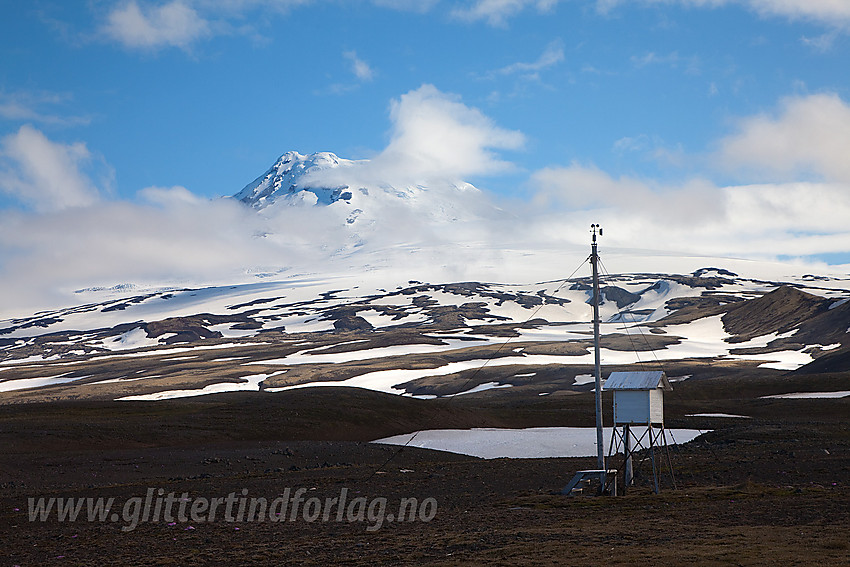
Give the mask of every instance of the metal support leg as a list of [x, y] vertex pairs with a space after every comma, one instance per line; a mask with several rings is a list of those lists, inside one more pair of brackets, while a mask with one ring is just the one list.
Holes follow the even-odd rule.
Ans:
[[632, 457], [631, 434], [629, 425], [625, 423], [623, 436], [624, 444], [624, 483], [623, 490], [625, 494], [628, 487], [633, 485], [633, 472]]

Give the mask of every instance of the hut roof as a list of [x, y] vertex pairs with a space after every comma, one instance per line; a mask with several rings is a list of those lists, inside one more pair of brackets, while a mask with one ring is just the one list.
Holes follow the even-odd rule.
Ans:
[[640, 372], [612, 372], [606, 381], [603, 390], [651, 390], [661, 388], [665, 390], [672, 390], [671, 385], [663, 371], [644, 371]]

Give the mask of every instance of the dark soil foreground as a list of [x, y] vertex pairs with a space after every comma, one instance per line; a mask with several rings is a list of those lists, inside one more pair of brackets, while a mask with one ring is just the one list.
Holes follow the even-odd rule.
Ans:
[[[152, 403], [86, 402], [0, 406], [0, 538], [4, 565], [331, 565], [335, 564], [530, 565], [850, 565], [850, 404], [848, 400], [759, 400], [764, 391], [748, 392], [745, 398], [732, 385], [712, 381], [669, 402], [667, 425], [715, 430], [671, 452], [678, 490], [666, 478], [660, 495], [651, 494], [645, 477], [623, 497], [564, 497], [558, 493], [576, 470], [595, 467], [595, 459], [484, 460], [425, 450], [369, 444], [367, 440], [423, 428], [484, 426], [591, 425], [592, 394], [522, 400], [472, 395], [454, 399], [421, 401], [344, 388], [315, 388], [276, 394], [234, 394]], [[103, 521], [87, 520], [85, 507], [76, 521], [59, 521], [54, 508], [46, 521], [28, 519], [29, 498], [115, 498]], [[280, 522], [248, 520], [250, 502], [297, 495], [301, 500], [293, 522], [288, 509]], [[226, 497], [233, 492], [229, 514], [223, 502], [214, 521], [193, 521], [188, 507], [199, 501]], [[727, 412], [751, 415], [752, 419], [684, 417], [721, 407]], [[148, 519], [128, 528], [150, 493]], [[343, 494], [346, 511], [337, 518], [338, 502], [325, 503]], [[417, 498], [403, 510], [405, 522], [398, 519], [402, 499]], [[168, 494], [174, 492], [169, 518], [165, 518]], [[178, 499], [188, 499], [181, 514]]]

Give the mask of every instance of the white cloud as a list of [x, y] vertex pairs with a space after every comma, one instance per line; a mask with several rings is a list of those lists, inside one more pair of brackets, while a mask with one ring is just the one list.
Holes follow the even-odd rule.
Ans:
[[[811, 257], [828, 253], [850, 254], [850, 161], [850, 106], [833, 93], [784, 98], [775, 112], [740, 119], [734, 133], [720, 140], [707, 163], [717, 173], [740, 171], [769, 183], [723, 186], [701, 178], [687, 178], [675, 184], [624, 176], [618, 178], [592, 166], [550, 167], [533, 173], [530, 186], [537, 192], [530, 215], [536, 233], [550, 239], [560, 238], [569, 224], [599, 222], [606, 226], [607, 246], [713, 256], [762, 257]], [[614, 149], [645, 149], [645, 137], [619, 139]]]
[[575, 166], [542, 170], [533, 176], [532, 184], [538, 191], [533, 210], [528, 211], [530, 232], [540, 240], [565, 238], [566, 233], [578, 234], [572, 227], [599, 221], [606, 229], [606, 247], [664, 251], [668, 253], [722, 257], [804, 257], [827, 253], [847, 253], [850, 249], [850, 186], [839, 183], [789, 183], [720, 187], [703, 180], [689, 180], [678, 185], [659, 186], [653, 182], [631, 178], [614, 178], [599, 169]]
[[401, 11], [406, 11], [422, 13], [430, 11], [441, 0], [372, 0], [372, 3], [377, 6], [389, 8]]
[[[836, 95], [823, 94], [785, 98], [776, 112], [741, 119], [735, 133], [719, 141], [709, 166], [745, 172], [771, 182], [749, 185], [720, 186], [704, 179], [692, 178], [676, 183], [662, 184], [652, 180], [624, 177], [616, 178], [597, 168], [578, 165], [547, 168], [532, 174], [531, 185], [536, 192], [532, 214], [537, 232], [553, 239], [571, 223], [601, 222], [606, 227], [609, 245], [689, 254], [748, 257], [809, 257], [831, 253], [850, 254], [850, 162], [850, 107]], [[632, 149], [643, 140], [627, 138], [618, 141], [615, 148]], [[814, 174], [818, 181], [800, 181]]]
[[[521, 148], [526, 140], [522, 133], [501, 128], [477, 109], [463, 104], [458, 96], [441, 92], [435, 86], [426, 84], [392, 101], [390, 111], [392, 125], [390, 142], [387, 147], [372, 159], [357, 166], [364, 183], [391, 183], [400, 185], [438, 181], [453, 181], [476, 175], [493, 175], [513, 168], [512, 164], [499, 158], [496, 150], [513, 150]], [[332, 182], [333, 171], [321, 172], [323, 182]]]
[[556, 65], [564, 61], [564, 53], [563, 42], [560, 40], [555, 40], [549, 44], [539, 58], [533, 62], [517, 62], [499, 69], [496, 73], [507, 75], [518, 73], [528, 73], [535, 74], [542, 70]]
[[492, 150], [521, 148], [524, 143], [524, 136], [519, 132], [502, 129], [477, 109], [464, 105], [457, 96], [441, 92], [432, 85], [424, 85], [392, 102], [390, 115], [393, 123], [393, 135], [389, 145], [375, 161], [396, 162], [407, 170], [449, 177], [460, 177], [483, 174], [493, 174], [511, 168], [511, 163], [500, 160]]
[[84, 143], [64, 144], [50, 141], [43, 133], [29, 125], [24, 125], [14, 134], [7, 135], [0, 142], [0, 190], [16, 198], [38, 211], [52, 211], [89, 205], [97, 201], [99, 197], [99, 190], [83, 169], [91, 163], [92, 156]]
[[211, 34], [210, 23], [193, 8], [182, 0], [176, 0], [160, 5], [140, 4], [135, 0], [132, 0], [114, 8], [108, 15], [101, 31], [109, 38], [114, 40], [129, 48], [154, 49], [171, 46], [185, 49], [198, 40]]
[[745, 0], [744, 4], [763, 14], [785, 16], [793, 18], [801, 18], [814, 20], [833, 25], [840, 23], [844, 25], [850, 24], [850, 3], [843, 0]]
[[835, 29], [828, 32], [812, 38], [804, 36], [801, 38], [801, 42], [815, 51], [822, 53], [830, 52], [839, 34]]
[[367, 62], [359, 58], [354, 50], [343, 52], [343, 56], [351, 62], [352, 67], [352, 71], [359, 80], [364, 81], [372, 81], [374, 74], [374, 72]]
[[[795, 237], [809, 235], [843, 235], [842, 248], [822, 250], [817, 252], [847, 252], [850, 247], [850, 225], [847, 221], [850, 216], [850, 185], [839, 183], [781, 183], [760, 185], [732, 187], [725, 189], [729, 224], [735, 227], [738, 234], [770, 234], [779, 233]], [[811, 249], [803, 251], [802, 245], [798, 243], [792, 254], [812, 253]]]
[[317, 0], [194, 0], [194, 4], [205, 10], [236, 13], [243, 13], [250, 10], [259, 9], [273, 10], [282, 13], [287, 13], [292, 9], [303, 5], [307, 5], [315, 2]]
[[474, 0], [466, 3], [464, 7], [456, 8], [450, 13], [456, 18], [468, 21], [484, 21], [493, 26], [505, 26], [508, 19], [530, 7], [535, 8], [539, 13], [548, 11], [557, 4], [559, 0]]
[[[254, 17], [278, 16], [287, 14], [295, 8], [330, 1], [328, 0], [122, 0], [112, 6], [99, 29], [101, 35], [130, 49], [153, 50], [170, 47], [187, 50], [201, 40], [220, 35], [235, 34], [258, 38], [256, 27], [251, 22]], [[494, 26], [504, 26], [510, 19], [528, 8], [544, 14], [561, 0], [463, 0], [458, 8], [446, 7], [451, 17], [467, 21], [484, 21]], [[441, 0], [369, 0], [373, 6], [399, 11], [424, 14], [433, 10]], [[367, 66], [355, 71], [363, 81], [362, 73], [366, 73]]]
[[[678, 4], [690, 7], [703, 8], [713, 8], [730, 5], [739, 5], [751, 10], [763, 16], [777, 16], [792, 19], [804, 19], [817, 22], [832, 27], [850, 27], [850, 2], [843, 0], [641, 0], [648, 4]], [[619, 5], [625, 4], [625, 0], [597, 0], [597, 8], [602, 12], [607, 12]]]
[[668, 66], [674, 69], [683, 67], [688, 74], [697, 75], [700, 73], [700, 64], [698, 56], [685, 57], [680, 55], [675, 51], [665, 55], [660, 55], [654, 52], [649, 52], [641, 56], [632, 56], [631, 59], [633, 65], [638, 68], [646, 67], [652, 65], [663, 65]]
[[574, 210], [620, 210], [656, 222], [691, 225], [713, 221], [725, 214], [724, 205], [719, 189], [707, 181], [695, 179], [679, 186], [665, 186], [655, 183], [627, 177], [615, 179], [599, 169], [574, 164], [568, 167], [549, 167], [534, 173], [530, 182], [537, 191], [535, 198], [536, 203], [546, 209], [552, 208]]
[[738, 170], [752, 171], [772, 177], [786, 178], [790, 175], [814, 174], [825, 179], [850, 183], [850, 106], [835, 94], [818, 94], [806, 96], [790, 97], [781, 102], [779, 112], [774, 115], [763, 114], [741, 120], [738, 126], [738, 132], [721, 140], [715, 157], [722, 166]]
[[55, 112], [47, 112], [47, 108], [60, 106], [70, 100], [70, 95], [40, 91], [20, 91], [10, 92], [0, 91], [0, 118], [12, 121], [23, 121], [60, 126], [84, 125], [89, 123], [90, 119], [79, 116], [64, 116]]

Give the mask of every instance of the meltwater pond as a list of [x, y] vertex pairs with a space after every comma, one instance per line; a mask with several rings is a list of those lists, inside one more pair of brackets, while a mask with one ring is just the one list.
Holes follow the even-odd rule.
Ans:
[[[521, 429], [487, 428], [463, 429], [427, 430], [380, 439], [372, 442], [395, 445], [401, 445], [445, 451], [489, 459], [498, 458], [532, 458], [596, 456], [596, 429], [592, 427], [538, 427]], [[708, 431], [688, 429], [667, 429], [666, 433], [668, 444], [687, 442]], [[606, 455], [610, 444], [612, 429], [607, 427], [603, 431]], [[631, 427], [634, 433], [640, 435], [639, 428]]]

